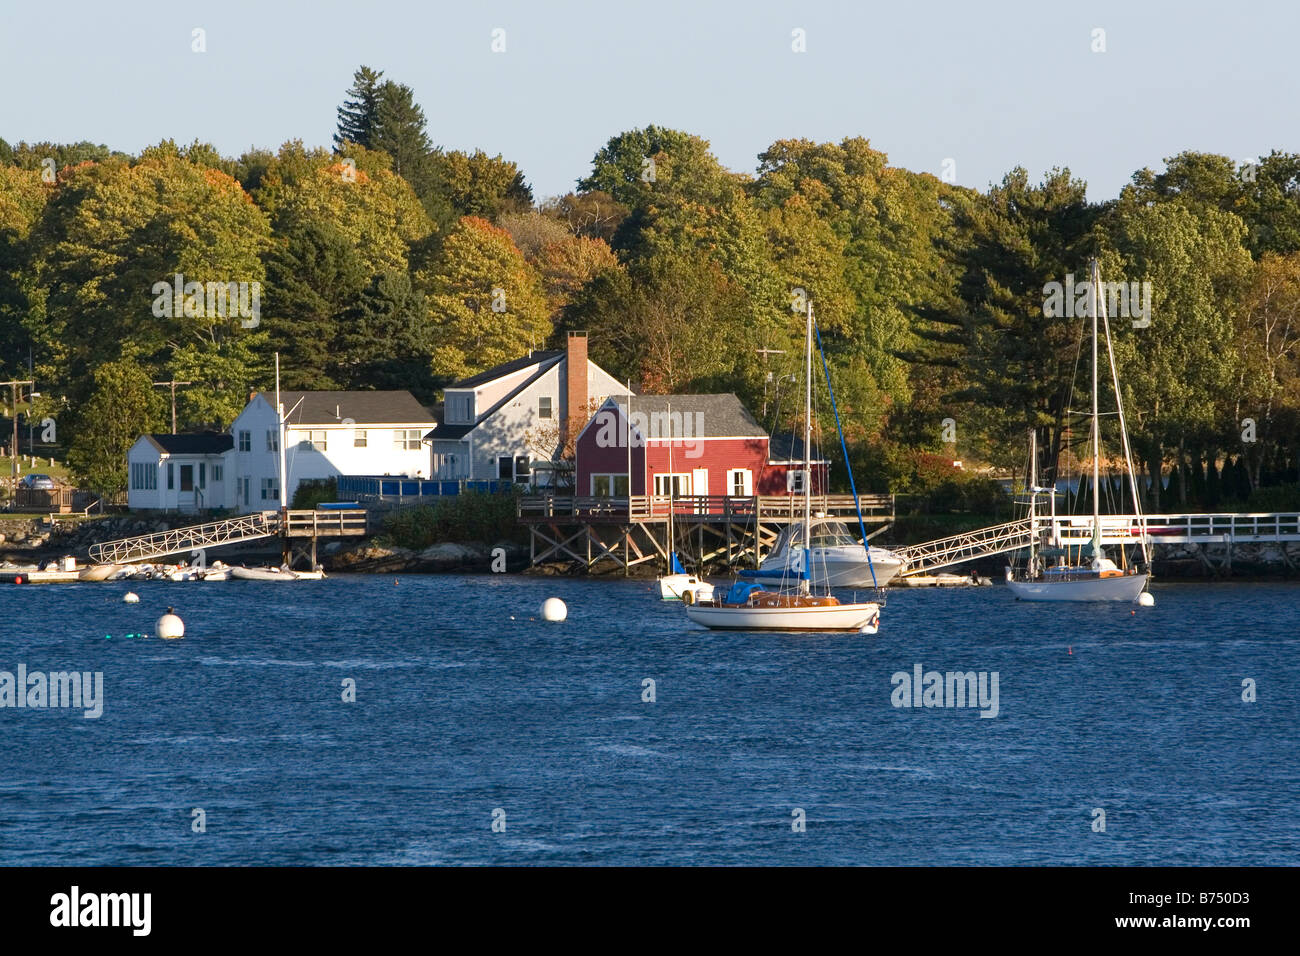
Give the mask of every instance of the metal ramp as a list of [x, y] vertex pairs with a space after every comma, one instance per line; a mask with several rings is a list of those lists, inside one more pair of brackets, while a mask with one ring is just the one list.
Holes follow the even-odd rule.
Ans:
[[180, 553], [274, 536], [280, 532], [281, 526], [279, 513], [268, 511], [150, 534], [93, 544], [89, 549], [90, 558], [96, 563], [127, 563], [152, 560]]
[[1028, 547], [1031, 542], [1030, 521], [1026, 518], [916, 545], [890, 549], [907, 561], [900, 573], [900, 577], [927, 574], [947, 566]]

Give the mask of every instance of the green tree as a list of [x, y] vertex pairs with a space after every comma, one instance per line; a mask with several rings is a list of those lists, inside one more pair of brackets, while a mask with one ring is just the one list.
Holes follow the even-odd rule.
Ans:
[[130, 357], [101, 364], [94, 372], [94, 387], [88, 399], [75, 414], [75, 436], [69, 449], [68, 464], [80, 481], [99, 494], [116, 494], [126, 489], [126, 454], [140, 435], [158, 430], [162, 422], [162, 397], [152, 386], [150, 374]]
[[438, 344], [433, 353], [433, 372], [442, 380], [452, 380], [512, 359], [531, 348], [542, 348], [552, 332], [546, 300], [538, 274], [511, 241], [508, 233], [477, 217], [464, 217], [445, 241], [436, 268], [416, 276], [427, 295], [429, 315]]
[[341, 150], [347, 143], [354, 143], [366, 148], [374, 148], [374, 136], [379, 124], [379, 108], [383, 73], [362, 65], [354, 74], [353, 83], [345, 95], [346, 99], [337, 111], [337, 130], [333, 138], [336, 150]]

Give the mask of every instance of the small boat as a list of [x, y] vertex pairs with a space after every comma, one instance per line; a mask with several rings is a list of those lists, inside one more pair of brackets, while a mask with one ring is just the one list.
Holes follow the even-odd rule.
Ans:
[[105, 581], [116, 574], [121, 570], [121, 566], [116, 564], [99, 564], [83, 569], [77, 578], [81, 581], [96, 582]]
[[[738, 579], [724, 597], [685, 603], [687, 618], [710, 629], [761, 632], [851, 632], [874, 635], [879, 629], [880, 602], [842, 603], [823, 580], [820, 593], [814, 593], [811, 571], [812, 557], [808, 545], [814, 525], [811, 509], [812, 480], [802, 481], [804, 502], [802, 547], [794, 550], [797, 560], [790, 562], [782, 576], [782, 591], [768, 591], [759, 584]], [[807, 307], [805, 342], [804, 474], [811, 477], [812, 367], [813, 319], [811, 299]], [[848, 460], [827, 367], [827, 384], [847, 467]], [[865, 544], [861, 544], [868, 566], [871, 560]], [[787, 583], [792, 571], [798, 580]], [[854, 488], [850, 469], [850, 487]]]
[[[1094, 258], [1091, 267], [1088, 314], [1091, 318], [1092, 374], [1090, 447], [1092, 462], [1092, 537], [1087, 545], [1063, 548], [1060, 540], [1049, 540], [1056, 533], [1055, 510], [1057, 493], [1054, 479], [1047, 488], [1038, 487], [1038, 449], [1036, 429], [1030, 429], [1029, 498], [1028, 513], [1031, 530], [1027, 564], [1019, 569], [1009, 566], [1006, 572], [1007, 587], [1018, 600], [1042, 602], [1095, 601], [1153, 603], [1146, 591], [1151, 577], [1151, 557], [1127, 432], [1118, 374], [1103, 297], [1098, 295], [1101, 280], [1098, 263]], [[1101, 457], [1099, 397], [1099, 315], [1102, 321], [1115, 399], [1115, 412], [1138, 531], [1137, 541], [1142, 564], [1119, 568], [1102, 549], [1100, 461]], [[1049, 529], [1040, 529], [1037, 500], [1042, 493], [1050, 496], [1052, 520]]]
[[[864, 546], [843, 521], [814, 514], [810, 553], [813, 587], [868, 589], [883, 587], [895, 577], [905, 564], [904, 560], [886, 549], [874, 546]], [[756, 570], [741, 570], [738, 575], [745, 580], [779, 582], [791, 576], [797, 577], [799, 565], [803, 557], [803, 525], [791, 523], [782, 530], [772, 550]]]
[[286, 568], [251, 568], [236, 566], [229, 569], [230, 576], [241, 580], [274, 581], [317, 580], [325, 578], [325, 574], [323, 570], [296, 572]]
[[668, 601], [677, 600], [695, 601], [711, 599], [714, 595], [714, 586], [696, 575], [686, 573], [680, 562], [678, 556], [675, 552], [671, 555], [672, 573], [658, 577], [657, 582], [662, 600]]

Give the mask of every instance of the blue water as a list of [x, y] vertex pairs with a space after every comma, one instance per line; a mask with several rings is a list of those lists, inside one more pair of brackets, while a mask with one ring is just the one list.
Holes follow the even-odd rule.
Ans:
[[[1003, 588], [891, 592], [879, 636], [762, 636], [699, 631], [641, 582], [501, 576], [337, 576], [323, 582], [135, 583], [141, 604], [123, 605], [124, 584], [0, 587], [0, 669], [103, 671], [105, 710], [97, 721], [70, 710], [0, 709], [0, 864], [1300, 864], [1299, 584], [1187, 584], [1156, 587], [1156, 608], [1017, 604]], [[894, 708], [891, 674], [929, 669], [999, 672], [999, 716], [986, 720], [974, 709]], [[181, 641], [122, 638], [144, 630], [172, 603], [188, 624]], [[537, 620], [540, 600], [552, 594], [568, 602], [569, 619], [558, 625]], [[1256, 681], [1258, 701], [1242, 702], [1242, 678]], [[1093, 832], [1094, 807], [1106, 810], [1106, 832]], [[356, 680], [356, 703], [341, 701], [346, 678]], [[792, 830], [794, 808], [806, 811], [806, 833]], [[206, 813], [206, 833], [192, 832], [195, 807]], [[656, 702], [642, 702], [645, 678], [655, 680]], [[505, 811], [505, 832], [491, 830], [497, 808]]]

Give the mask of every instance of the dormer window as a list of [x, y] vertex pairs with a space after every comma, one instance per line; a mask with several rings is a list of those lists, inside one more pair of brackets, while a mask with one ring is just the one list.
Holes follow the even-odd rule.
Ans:
[[540, 396], [538, 400], [538, 416], [542, 419], [551, 419], [553, 416], [553, 400], [551, 396]]
[[445, 421], [449, 424], [473, 424], [475, 412], [474, 403], [474, 394], [470, 392], [459, 393], [451, 392], [446, 395], [445, 406]]

